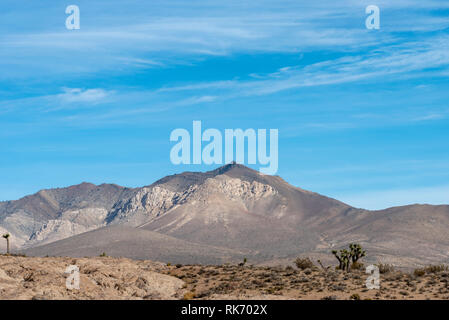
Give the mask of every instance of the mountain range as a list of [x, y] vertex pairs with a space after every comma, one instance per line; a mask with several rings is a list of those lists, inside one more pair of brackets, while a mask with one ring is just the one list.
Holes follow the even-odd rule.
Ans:
[[[246, 258], [254, 264], [265, 264], [291, 262], [293, 258], [302, 255], [333, 263], [332, 250], [345, 247], [352, 242], [359, 242], [367, 251], [366, 261], [387, 263], [403, 267], [449, 262], [449, 205], [410, 205], [373, 211], [356, 208], [331, 198], [290, 185], [280, 177], [265, 175], [239, 164], [233, 163], [208, 172], [186, 172], [165, 177], [148, 186], [137, 188], [127, 188], [112, 184], [97, 185], [85, 183], [65, 188], [43, 190], [15, 201], [0, 202], [0, 233], [11, 233], [12, 251], [34, 256], [97, 256], [103, 252], [108, 255], [186, 264], [212, 264], [233, 263]], [[5, 242], [1, 241], [0, 250], [5, 250]]]

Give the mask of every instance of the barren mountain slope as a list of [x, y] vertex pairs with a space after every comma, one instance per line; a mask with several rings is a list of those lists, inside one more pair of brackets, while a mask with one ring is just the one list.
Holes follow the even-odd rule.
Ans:
[[351, 214], [352, 219], [343, 223], [332, 225], [326, 232], [328, 240], [340, 246], [355, 241], [359, 242], [369, 251], [371, 256], [375, 256], [383, 262], [388, 263], [408, 265], [421, 265], [433, 263], [449, 263], [449, 206], [445, 205], [434, 206], [430, 205], [409, 205], [377, 211], [367, 211]]
[[164, 178], [150, 186], [140, 189], [131, 198], [122, 200], [116, 204], [108, 217], [110, 224], [123, 224], [146, 229], [194, 242], [242, 250], [250, 250], [262, 260], [282, 256], [288, 256], [299, 252], [313, 250], [320, 237], [309, 225], [303, 224], [307, 220], [314, 221], [330, 219], [347, 211], [350, 207], [338, 201], [310, 192], [293, 187], [278, 177], [266, 176], [239, 164], [230, 164], [215, 170], [204, 173], [185, 173]]
[[211, 246], [211, 245], [192, 243], [154, 232], [137, 228], [122, 226], [109, 226], [38, 247], [27, 249], [23, 251], [27, 256], [63, 256], [82, 257], [89, 256], [94, 257], [104, 253], [111, 256], [138, 259], [150, 259], [156, 261], [161, 261], [175, 263], [181, 262], [186, 263], [220, 264], [228, 262], [233, 262], [242, 261], [245, 256], [250, 256], [250, 252], [244, 252]]
[[[132, 192], [132, 189], [125, 188], [111, 184], [103, 184], [98, 186], [88, 183], [81, 184], [65, 188], [42, 190], [37, 193], [15, 201], [2, 202], [0, 208], [0, 228], [12, 234], [12, 248], [28, 247], [69, 237], [73, 235], [95, 229], [105, 225], [105, 218], [107, 214], [120, 197]], [[0, 249], [5, 245], [0, 243]]]
[[[130, 189], [107, 185], [97, 186], [85, 184], [73, 187], [75, 191], [80, 189], [86, 192], [65, 191], [46, 197], [46, 205], [57, 203], [58, 208], [30, 234], [25, 246], [35, 246], [106, 226], [124, 226], [128, 228], [122, 241], [115, 241], [114, 232], [99, 231], [91, 241], [99, 245], [90, 250], [79, 240], [93, 233], [84, 234], [45, 246], [27, 250], [29, 254], [82, 254], [96, 255], [104, 250], [111, 254], [123, 256], [155, 258], [139, 248], [156, 236], [166, 235], [172, 240], [181, 241], [184, 254], [175, 254], [171, 262], [206, 261], [209, 254], [213, 262], [229, 259], [241, 259], [243, 254], [257, 263], [261, 262], [286, 261], [299, 254], [308, 254], [326, 258], [332, 249], [344, 247], [350, 242], [360, 242], [368, 251], [368, 261], [383, 261], [405, 266], [448, 261], [448, 250], [449, 206], [414, 205], [374, 211], [353, 208], [336, 200], [292, 186], [279, 177], [263, 175], [244, 166], [233, 163], [205, 173], [188, 172], [166, 177], [146, 187]], [[0, 229], [10, 231], [30, 226], [30, 216], [22, 217], [16, 213], [22, 209], [18, 208], [11, 214], [3, 214]], [[194, 248], [198, 245], [213, 246], [219, 249], [208, 254]], [[161, 248], [172, 250], [177, 246], [176, 241], [168, 241], [168, 245], [160, 244]], [[133, 240], [133, 229], [136, 235], [152, 235]]]

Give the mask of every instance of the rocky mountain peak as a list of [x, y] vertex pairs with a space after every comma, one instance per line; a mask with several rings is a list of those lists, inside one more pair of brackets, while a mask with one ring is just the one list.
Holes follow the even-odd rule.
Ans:
[[[387, 209], [376, 212], [354, 208], [336, 200], [294, 187], [277, 176], [264, 175], [243, 165], [233, 162], [208, 172], [186, 172], [166, 177], [146, 187], [138, 188], [126, 188], [110, 184], [96, 185], [85, 183], [72, 187], [46, 190], [15, 201], [0, 204], [0, 232], [11, 233], [13, 250], [28, 248], [27, 253], [74, 255], [99, 254], [104, 251], [118, 255], [161, 259], [162, 255], [171, 263], [178, 257], [180, 262], [202, 262], [221, 261], [230, 257], [246, 257], [259, 261], [296, 256], [300, 253], [329, 253], [330, 249], [346, 246], [348, 242], [360, 242], [369, 252], [374, 262], [383, 256], [384, 261], [407, 263], [411, 261], [444, 262], [441, 257], [447, 257], [449, 216], [449, 206], [410, 206]], [[119, 241], [116, 227], [120, 228], [123, 241]], [[4, 249], [5, 243], [0, 241], [0, 251]], [[91, 249], [87, 253], [86, 242]]]

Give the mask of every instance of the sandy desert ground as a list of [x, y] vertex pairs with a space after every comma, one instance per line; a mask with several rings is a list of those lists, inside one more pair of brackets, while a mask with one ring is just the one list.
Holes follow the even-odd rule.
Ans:
[[[349, 299], [360, 300], [371, 299], [449, 299], [449, 271], [443, 267], [424, 268], [408, 273], [395, 270], [381, 270], [380, 281], [381, 288], [368, 290], [365, 284], [368, 275], [362, 270], [353, 270], [349, 273], [313, 266], [302, 270], [295, 267], [274, 267], [226, 265], [218, 266], [186, 265], [170, 265], [149, 261], [143, 261], [109, 257], [81, 258], [48, 257], [42, 258], [9, 256], [1, 255], [0, 260], [0, 299], [177, 299]], [[80, 278], [80, 290], [66, 288], [66, 280], [69, 275], [64, 272], [69, 265], [79, 266]]]

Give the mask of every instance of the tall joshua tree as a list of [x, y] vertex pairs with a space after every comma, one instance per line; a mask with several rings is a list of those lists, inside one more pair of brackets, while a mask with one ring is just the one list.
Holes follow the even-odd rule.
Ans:
[[355, 263], [361, 258], [365, 256], [366, 256], [366, 251], [362, 249], [361, 245], [359, 244], [351, 243], [349, 246], [350, 250], [350, 254], [352, 261], [353, 265]]
[[350, 270], [351, 266], [355, 266], [359, 259], [365, 256], [366, 256], [366, 251], [362, 249], [361, 245], [359, 244], [351, 243], [349, 246], [349, 250], [345, 249], [339, 250], [340, 251], [334, 250], [332, 252], [337, 259], [339, 263], [338, 269], [346, 271]]
[[10, 239], [10, 234], [7, 233], [3, 235], [3, 238], [5, 238], [7, 243], [7, 254], [11, 253], [10, 252], [10, 244], [9, 237]]
[[337, 250], [333, 250], [332, 252], [339, 262], [338, 270], [339, 269], [345, 271], [349, 271], [350, 263], [350, 258], [351, 258], [349, 250], [343, 249], [338, 251]]

